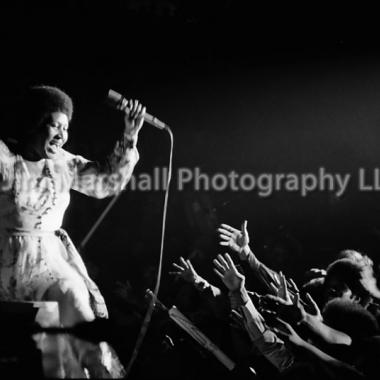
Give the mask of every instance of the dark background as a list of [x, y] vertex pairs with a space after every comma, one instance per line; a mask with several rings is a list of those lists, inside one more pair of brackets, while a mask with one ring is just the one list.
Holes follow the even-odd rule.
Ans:
[[[174, 171], [181, 167], [197, 167], [209, 174], [234, 170], [240, 173], [316, 172], [321, 165], [331, 172], [351, 173], [355, 176], [360, 166], [370, 170], [378, 165], [380, 154], [378, 147], [380, 114], [380, 72], [377, 27], [370, 17], [371, 9], [343, 8], [311, 4], [307, 7], [269, 5], [265, 7], [241, 1], [109, 1], [102, 3], [86, 1], [3, 3], [1, 11], [1, 97], [5, 112], [20, 91], [30, 84], [44, 83], [60, 86], [74, 98], [75, 112], [68, 149], [93, 159], [100, 158], [109, 151], [122, 125], [115, 112], [107, 108], [104, 101], [109, 88], [141, 100], [152, 113], [171, 125], [175, 136]], [[349, 191], [340, 199], [328, 192], [318, 192], [303, 198], [297, 193], [276, 192], [269, 198], [259, 197], [256, 192], [194, 192], [191, 186], [179, 193], [173, 185], [169, 206], [165, 262], [198, 248], [211, 258], [218, 250], [214, 228], [221, 221], [238, 227], [244, 218], [248, 219], [254, 247], [271, 264], [273, 248], [293, 252], [300, 266], [326, 263], [338, 248], [354, 247], [378, 256], [380, 213], [378, 192], [358, 193], [354, 178]], [[98, 275], [108, 279], [136, 277], [132, 280], [140, 283], [135, 266], [141, 271], [156, 265], [158, 256], [163, 193], [130, 191], [124, 194], [82, 253], [85, 259], [102, 268]], [[141, 158], [134, 174], [153, 172], [153, 168], [166, 166], [170, 142], [164, 132], [145, 126], [138, 144]], [[78, 245], [108, 201], [90, 199], [73, 193], [73, 200], [65, 221], [66, 227]], [[3, 127], [17, 128], [17, 113]]]
[[[59, 86], [73, 97], [75, 108], [68, 150], [92, 159], [102, 158], [109, 150], [123, 127], [118, 115], [103, 104], [107, 91], [111, 88], [142, 101], [151, 113], [168, 123], [174, 132], [174, 171], [181, 167], [198, 167], [210, 174], [234, 170], [240, 173], [316, 172], [321, 165], [331, 172], [351, 173], [354, 177], [360, 167], [370, 170], [380, 163], [380, 54], [378, 23], [375, 11], [364, 7], [308, 2], [307, 6], [270, 3], [259, 6], [247, 1], [111, 0], [103, 2], [65, 0], [61, 2], [2, 2], [0, 15], [1, 83], [2, 115], [6, 115], [18, 92], [30, 84], [44, 83]], [[211, 269], [211, 259], [221, 251], [217, 244], [216, 228], [221, 221], [238, 227], [243, 219], [247, 219], [253, 247], [260, 258], [268, 264], [300, 278], [304, 269], [313, 266], [325, 266], [339, 249], [354, 248], [364, 251], [378, 263], [380, 256], [380, 192], [359, 193], [354, 178], [349, 190], [341, 199], [328, 192], [317, 192], [303, 198], [297, 193], [277, 192], [268, 198], [260, 198], [256, 192], [196, 192], [190, 187], [181, 192], [172, 187], [169, 203], [162, 289], [160, 297], [169, 303], [175, 289], [172, 278], [167, 274], [171, 262], [181, 255], [192, 258], [200, 273], [215, 281]], [[111, 301], [116, 281], [129, 281], [137, 293], [152, 285], [159, 255], [163, 192], [126, 191], [81, 253], [92, 275]], [[78, 246], [108, 202], [74, 194], [64, 225]], [[167, 164], [169, 149], [168, 135], [146, 125], [141, 133], [138, 147], [141, 157], [134, 174], [153, 172], [155, 166], [163, 167]], [[5, 117], [4, 128], [17, 128], [17, 113]]]

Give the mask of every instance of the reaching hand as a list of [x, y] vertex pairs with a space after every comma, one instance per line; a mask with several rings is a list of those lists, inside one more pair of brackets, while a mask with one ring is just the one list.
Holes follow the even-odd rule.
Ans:
[[260, 307], [267, 308], [268, 308], [272, 310], [277, 310], [279, 307], [284, 306], [290, 306], [293, 304], [290, 302], [284, 301], [281, 297], [270, 294], [267, 294], [260, 297]]
[[223, 255], [218, 255], [216, 259], [212, 260], [215, 266], [214, 271], [221, 279], [226, 286], [230, 291], [237, 291], [243, 289], [245, 284], [245, 276], [239, 273], [230, 256], [226, 253], [223, 258]]
[[132, 140], [137, 138], [138, 133], [142, 126], [144, 121], [144, 116], [146, 108], [141, 105], [137, 100], [130, 99], [121, 110], [125, 112], [124, 122], [125, 124], [125, 135], [127, 138]]
[[[276, 277], [275, 276], [274, 281], [270, 282], [269, 285], [273, 292], [276, 296], [280, 297], [287, 302], [290, 303], [295, 301], [296, 294], [300, 293], [299, 289], [294, 281], [290, 278], [287, 280], [285, 276], [284, 276], [282, 272], [280, 272], [278, 278]], [[290, 288], [292, 290], [289, 290], [289, 286]]]
[[291, 298], [289, 293], [286, 279], [282, 272], [280, 272], [280, 285], [278, 289], [278, 296], [284, 300], [286, 302], [291, 302]]
[[270, 281], [269, 285], [273, 291], [274, 295], [281, 298], [282, 299], [287, 303], [291, 303], [292, 299], [292, 295], [289, 291], [288, 288], [288, 284], [286, 279], [282, 272], [279, 273], [279, 279], [275, 278], [276, 282], [277, 283], [271, 282]]
[[242, 223], [241, 230], [236, 229], [226, 224], [221, 224], [221, 228], [218, 228], [220, 240], [220, 245], [229, 247], [230, 248], [239, 254], [239, 258], [242, 260], [245, 260], [247, 256], [247, 251], [249, 251], [249, 241], [250, 241], [247, 229], [247, 222], [246, 220]]
[[323, 320], [322, 314], [317, 304], [314, 300], [309, 293], [306, 293], [307, 302], [306, 306], [306, 310], [309, 314], [313, 316], [317, 319], [322, 322]]
[[[291, 302], [289, 299], [286, 301], [282, 298], [278, 296], [268, 295], [263, 296], [260, 302], [262, 307], [268, 308], [276, 313], [283, 319], [289, 322], [298, 324], [306, 319], [308, 314], [312, 315], [316, 318], [322, 321], [322, 317], [319, 309], [317, 305], [307, 292], [306, 296], [308, 303], [303, 302], [300, 297], [299, 293], [296, 293], [294, 298]], [[306, 306], [307, 312], [305, 309]]]
[[326, 277], [326, 270], [318, 268], [311, 268], [306, 272], [305, 276], [308, 280], [312, 280], [313, 279]]
[[274, 328], [274, 330], [277, 334], [281, 336], [290, 342], [298, 346], [302, 346], [305, 342], [295, 331], [291, 325], [284, 321], [279, 318], [277, 318], [278, 325], [282, 327], [280, 328]]
[[306, 315], [305, 311], [303, 307], [300, 303], [299, 294], [296, 295], [296, 299], [294, 303], [290, 301], [286, 301], [279, 297], [273, 295], [267, 294], [261, 298], [260, 303], [260, 312], [268, 312], [268, 311], [290, 323], [298, 323], [304, 320]]
[[180, 265], [179, 265], [175, 263], [171, 264], [178, 270], [176, 271], [169, 272], [169, 274], [178, 276], [184, 280], [190, 283], [195, 283], [199, 278], [199, 276], [194, 269], [190, 261], [191, 260], [186, 260], [182, 257], [180, 257]]

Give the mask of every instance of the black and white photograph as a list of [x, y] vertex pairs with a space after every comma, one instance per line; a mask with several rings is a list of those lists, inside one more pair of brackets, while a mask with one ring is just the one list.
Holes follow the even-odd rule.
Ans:
[[136, 380], [378, 380], [380, 376], [380, 213], [380, 31], [377, 10], [363, 3], [283, 2], [257, 2], [245, 0], [46, 0], [26, 1], [2, 1], [0, 13], [0, 377], [38, 379], [110, 378]]

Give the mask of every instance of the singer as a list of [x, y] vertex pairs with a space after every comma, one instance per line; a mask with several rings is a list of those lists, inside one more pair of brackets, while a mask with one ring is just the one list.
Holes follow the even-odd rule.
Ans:
[[[73, 107], [71, 98], [59, 88], [47, 86], [36, 86], [29, 88], [20, 107], [22, 113], [9, 139], [0, 140], [0, 300], [57, 301], [59, 305], [60, 322], [63, 327], [71, 327], [80, 322], [92, 321], [97, 317], [107, 318], [108, 314], [104, 300], [97, 286], [89, 277], [83, 261], [66, 232], [61, 229], [64, 213], [70, 201], [70, 188], [92, 197], [101, 198], [113, 195], [122, 190], [130, 178], [139, 156], [136, 146], [139, 132], [144, 121], [145, 108], [137, 101], [128, 101], [125, 105], [124, 131], [110, 155], [102, 162], [94, 162], [68, 152], [62, 148], [68, 140], [70, 122], [72, 117]], [[114, 186], [114, 178], [119, 178], [120, 183]], [[106, 179], [113, 177], [112, 186]]]

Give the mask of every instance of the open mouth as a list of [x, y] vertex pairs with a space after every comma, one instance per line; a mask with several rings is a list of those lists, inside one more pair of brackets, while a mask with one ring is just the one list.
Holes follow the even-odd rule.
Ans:
[[61, 148], [61, 144], [57, 141], [54, 141], [54, 140], [50, 142], [48, 146], [49, 146], [49, 150], [50, 150], [54, 153], [55, 153]]

